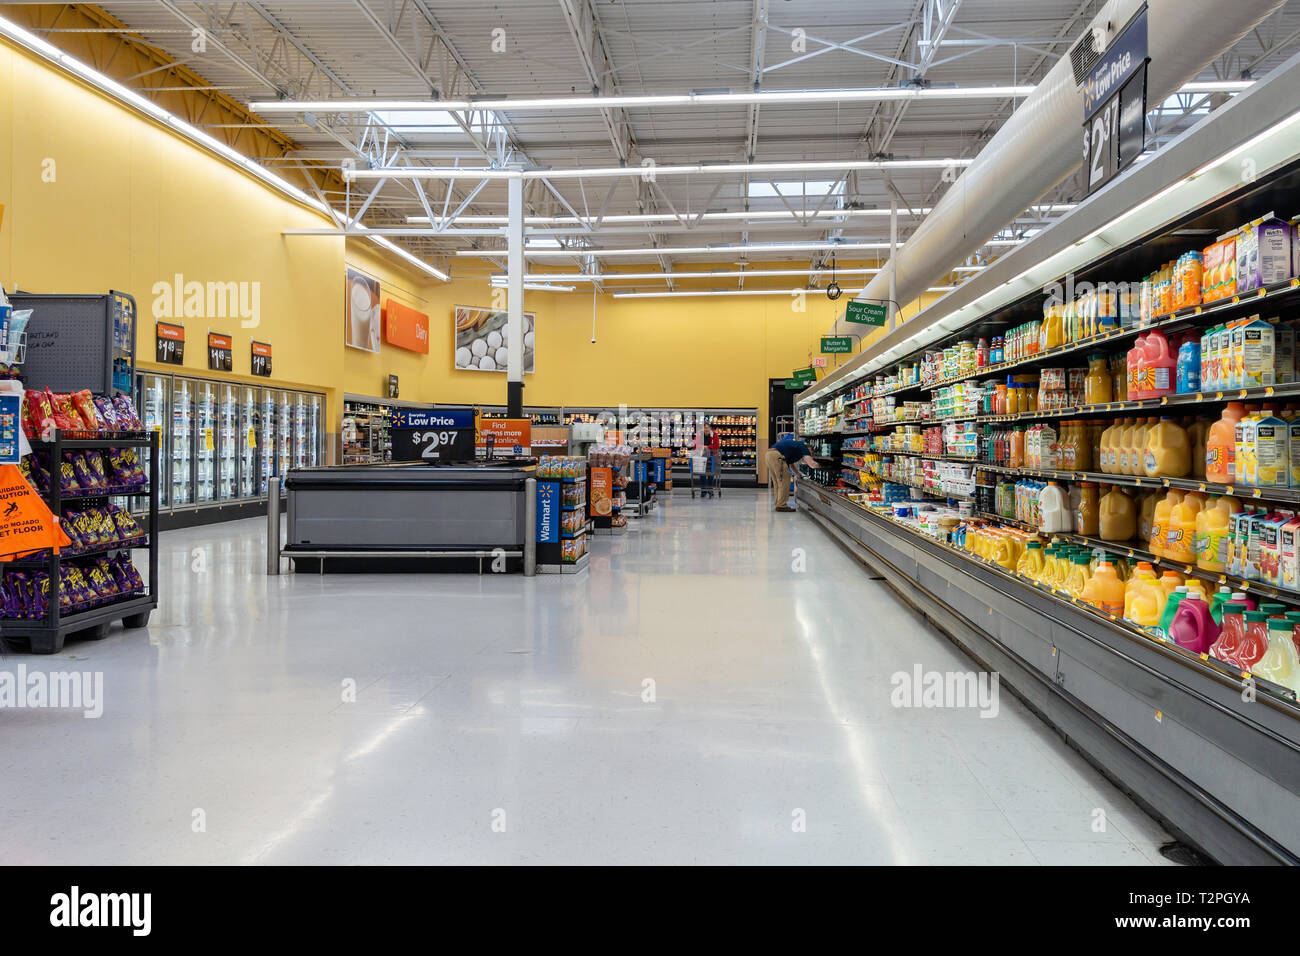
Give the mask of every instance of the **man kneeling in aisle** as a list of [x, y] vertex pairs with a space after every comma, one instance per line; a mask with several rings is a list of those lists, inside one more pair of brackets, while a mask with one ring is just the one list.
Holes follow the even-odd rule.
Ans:
[[790, 465], [801, 463], [813, 468], [817, 467], [817, 462], [811, 455], [808, 446], [791, 435], [785, 435], [766, 452], [766, 465], [769, 484], [775, 483], [776, 512], [792, 512], [796, 509], [787, 506], [790, 484]]

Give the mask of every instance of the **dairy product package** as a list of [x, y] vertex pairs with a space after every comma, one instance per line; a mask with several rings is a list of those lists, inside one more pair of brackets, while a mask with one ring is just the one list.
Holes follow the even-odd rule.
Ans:
[[1236, 253], [1237, 267], [1237, 293], [1241, 294], [1266, 286], [1285, 281], [1292, 277], [1292, 229], [1287, 223], [1270, 215], [1256, 220], [1243, 228], [1238, 236]]

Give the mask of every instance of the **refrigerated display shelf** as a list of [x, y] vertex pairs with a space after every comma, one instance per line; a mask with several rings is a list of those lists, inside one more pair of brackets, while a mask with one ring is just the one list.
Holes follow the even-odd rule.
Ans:
[[1300, 504], [1300, 488], [1278, 487], [1259, 487], [1244, 485], [1230, 485], [1189, 478], [1153, 478], [1092, 472], [1048, 470], [977, 463], [977, 467], [988, 471], [1016, 476], [1039, 477], [1063, 481], [1082, 481], [1142, 488], [1171, 488], [1246, 499]]

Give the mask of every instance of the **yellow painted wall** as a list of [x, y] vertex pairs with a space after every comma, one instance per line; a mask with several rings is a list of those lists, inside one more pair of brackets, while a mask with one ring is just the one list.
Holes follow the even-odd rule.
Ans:
[[[452, 370], [454, 305], [497, 306], [485, 275], [442, 284], [365, 240], [282, 235], [283, 229], [321, 226], [324, 218], [16, 47], [0, 46], [0, 246], [0, 279], [7, 288], [70, 293], [121, 290], [135, 295], [141, 316], [137, 350], [141, 369], [154, 368], [154, 320], [161, 305], [154, 288], [181, 273], [186, 281], [260, 283], [260, 320], [256, 328], [242, 328], [239, 318], [176, 317], [187, 328], [186, 369], [206, 375], [206, 333], [211, 330], [234, 336], [235, 379], [248, 379], [250, 339], [273, 344], [275, 384], [326, 392], [328, 431], [337, 432], [343, 394], [383, 395], [388, 374], [399, 375], [402, 398], [423, 402], [505, 404], [505, 375]], [[530, 405], [755, 407], [765, 422], [769, 380], [807, 366], [841, 305], [809, 294], [805, 311], [796, 311], [787, 297], [618, 300], [602, 294], [595, 303], [596, 343], [592, 338], [592, 294], [526, 292], [525, 307], [537, 315], [537, 372], [526, 377], [525, 402]], [[382, 293], [431, 315], [430, 353], [427, 357], [386, 346], [376, 355], [343, 346], [345, 264], [380, 278]]]

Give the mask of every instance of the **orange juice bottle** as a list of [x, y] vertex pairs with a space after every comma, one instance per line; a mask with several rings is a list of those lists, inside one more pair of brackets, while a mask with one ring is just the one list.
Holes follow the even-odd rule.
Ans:
[[1191, 564], [1195, 559], [1195, 549], [1197, 518], [1205, 503], [1205, 496], [1198, 492], [1189, 492], [1182, 500], [1171, 509], [1163, 557], [1180, 563]]
[[1156, 557], [1164, 557], [1171, 516], [1174, 506], [1180, 503], [1184, 496], [1184, 492], [1178, 489], [1171, 489], [1162, 501], [1157, 503], [1153, 512], [1152, 527], [1149, 549]]
[[1187, 431], [1169, 417], [1163, 417], [1146, 432], [1142, 473], [1148, 477], [1166, 477], [1183, 478], [1191, 472], [1191, 442]]
[[1116, 426], [1111, 440], [1113, 451], [1111, 458], [1110, 474], [1128, 474], [1129, 447], [1135, 420], [1130, 418], [1121, 420]]
[[1206, 439], [1206, 452], [1205, 477], [1207, 481], [1228, 484], [1233, 482], [1235, 474], [1236, 426], [1245, 413], [1245, 407], [1239, 402], [1229, 402], [1225, 408], [1221, 419], [1210, 426]]
[[1196, 535], [1196, 565], [1203, 570], [1219, 573], [1226, 573], [1230, 559], [1232, 516], [1241, 510], [1241, 505], [1233, 498], [1225, 496], [1211, 499], [1197, 516]]
[[1199, 418], [1187, 425], [1187, 431], [1190, 447], [1192, 471], [1191, 477], [1201, 480], [1206, 480], [1207, 441], [1210, 427], [1212, 423], [1206, 419]]
[[1126, 619], [1132, 619], [1132, 605], [1135, 597], [1144, 587], [1157, 584], [1157, 578], [1153, 566], [1148, 562], [1139, 562], [1130, 577], [1125, 587], [1123, 615]]
[[1134, 431], [1133, 444], [1130, 450], [1130, 475], [1139, 476], [1145, 476], [1145, 458], [1149, 438], [1157, 427], [1158, 419], [1154, 418], [1148, 418]]
[[1159, 585], [1163, 590], [1167, 596], [1172, 593], [1178, 588], [1184, 586], [1184, 576], [1175, 571], [1171, 570], [1165, 570], [1159, 578]]
[[1080, 599], [1106, 614], [1118, 616], [1124, 612], [1125, 604], [1125, 586], [1116, 573], [1115, 566], [1109, 561], [1102, 561], [1098, 566], [1079, 594]]
[[1088, 554], [1073, 554], [1070, 560], [1070, 566], [1063, 584], [1063, 589], [1076, 598], [1081, 596], [1090, 578], [1089, 570], [1090, 560]]
[[1166, 604], [1168, 593], [1158, 580], [1149, 580], [1144, 577], [1129, 599], [1129, 612], [1126, 616], [1128, 620], [1144, 628], [1155, 628], [1158, 624]]

